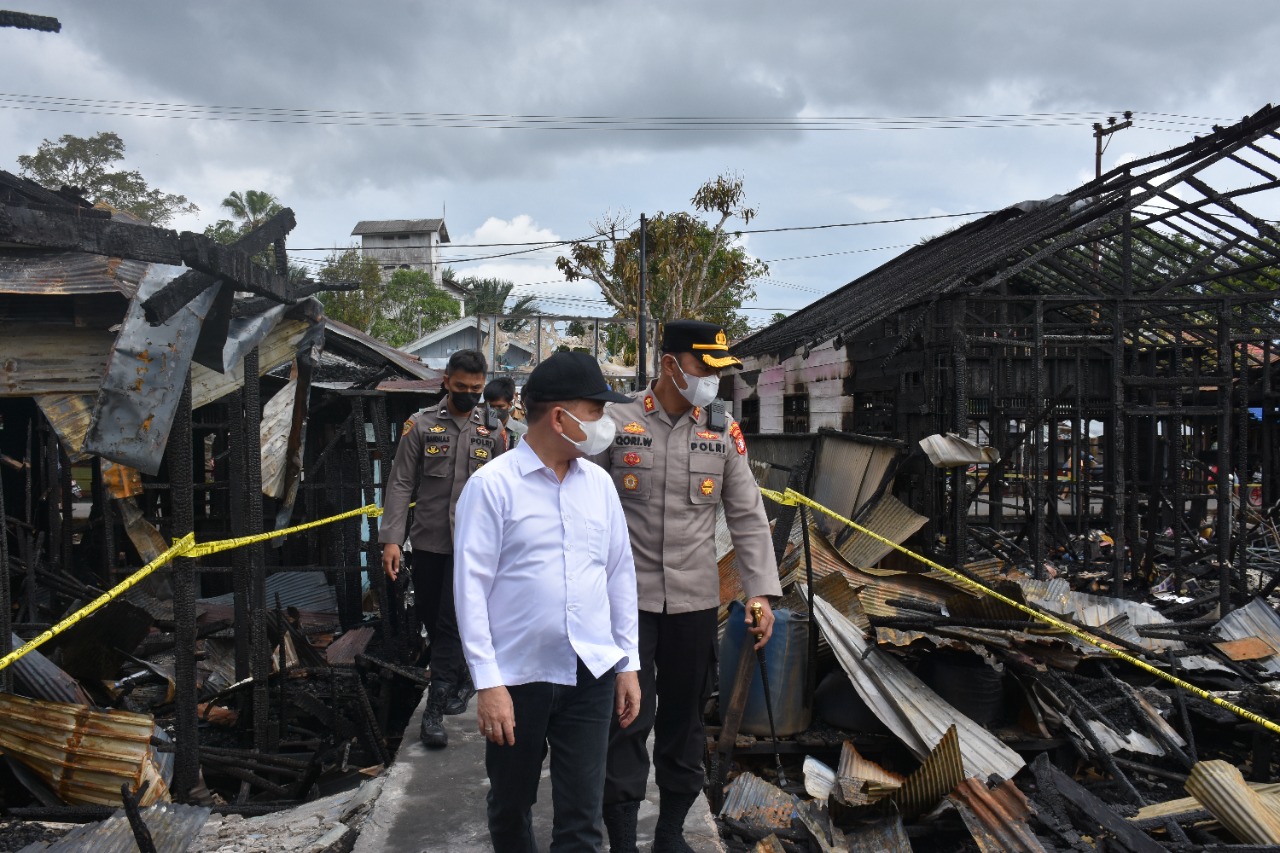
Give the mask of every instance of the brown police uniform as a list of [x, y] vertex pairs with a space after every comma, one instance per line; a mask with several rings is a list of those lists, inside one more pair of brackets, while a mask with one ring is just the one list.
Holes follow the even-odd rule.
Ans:
[[[760, 492], [750, 470], [745, 443], [739, 425], [729, 417], [719, 429], [711, 428], [707, 409], [694, 407], [675, 418], [666, 412], [651, 387], [606, 410], [617, 426], [613, 447], [593, 460], [610, 471], [626, 514], [636, 569], [639, 603], [641, 711], [628, 728], [611, 727], [604, 798], [606, 822], [618, 823], [619, 810], [631, 803], [630, 821], [635, 822], [634, 803], [645, 798], [649, 767], [648, 734], [654, 732], [653, 763], [665, 813], [672, 802], [670, 823], [681, 824], [689, 803], [704, 784], [702, 704], [715, 656], [720, 589], [715, 547], [716, 507], [722, 505], [736, 551], [743, 589], [748, 597], [782, 595], [770, 530]], [[668, 324], [663, 350], [696, 352], [713, 368], [740, 363], [728, 355], [724, 332], [712, 324], [680, 320]]]
[[408, 538], [412, 546], [411, 565], [415, 595], [415, 612], [430, 636], [430, 662], [434, 678], [454, 686], [469, 679], [456, 623], [452, 585], [454, 515], [457, 500], [469, 476], [505, 449], [500, 426], [487, 426], [482, 408], [477, 406], [460, 425], [447, 408], [447, 394], [435, 407], [421, 411], [406, 421], [387, 482], [379, 543], [400, 545], [405, 541], [410, 503], [417, 498]]

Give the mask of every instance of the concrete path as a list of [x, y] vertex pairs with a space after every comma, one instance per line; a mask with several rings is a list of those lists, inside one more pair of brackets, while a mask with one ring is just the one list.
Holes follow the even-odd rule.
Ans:
[[[445, 718], [451, 746], [446, 749], [429, 751], [418, 742], [417, 734], [426, 694], [406, 729], [406, 739], [387, 775], [383, 789], [355, 844], [354, 853], [484, 853], [491, 850], [485, 816], [485, 797], [489, 786], [483, 764], [485, 742], [476, 729], [475, 700], [464, 715]], [[723, 853], [724, 848], [719, 839], [705, 799], [701, 796], [691, 811], [685, 827], [686, 838], [698, 853]], [[541, 852], [549, 848], [552, 821], [549, 770], [544, 766], [538, 800], [533, 812], [534, 826]], [[648, 850], [658, 812], [658, 792], [651, 776], [649, 800], [641, 806], [639, 825], [640, 849]]]

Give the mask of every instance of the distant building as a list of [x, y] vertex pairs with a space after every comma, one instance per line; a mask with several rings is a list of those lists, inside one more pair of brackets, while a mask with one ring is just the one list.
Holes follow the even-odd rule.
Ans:
[[467, 316], [435, 330], [416, 340], [401, 347], [403, 351], [419, 357], [428, 367], [439, 370], [446, 366], [450, 355], [459, 349], [476, 349], [488, 355], [488, 339], [489, 321], [472, 316]]
[[350, 233], [361, 238], [363, 256], [378, 262], [384, 281], [398, 269], [424, 270], [430, 274], [433, 281], [461, 303], [465, 300], [466, 292], [450, 281], [441, 280], [442, 267], [439, 254], [439, 245], [451, 242], [443, 219], [361, 220]]

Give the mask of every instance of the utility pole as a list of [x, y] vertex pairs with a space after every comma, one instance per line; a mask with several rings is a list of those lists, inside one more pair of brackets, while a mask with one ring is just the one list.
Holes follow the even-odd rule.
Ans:
[[638, 343], [636, 381], [638, 391], [647, 386], [647, 337], [646, 292], [647, 251], [646, 242], [646, 216], [642, 213], [640, 217], [640, 249], [638, 325]]
[[1102, 173], [1102, 158], [1104, 151], [1104, 137], [1132, 126], [1132, 112], [1127, 110], [1122, 114], [1125, 120], [1117, 125], [1117, 119], [1113, 116], [1108, 118], [1106, 127], [1099, 123], [1093, 123], [1093, 134], [1095, 138], [1095, 177], [1100, 177]]

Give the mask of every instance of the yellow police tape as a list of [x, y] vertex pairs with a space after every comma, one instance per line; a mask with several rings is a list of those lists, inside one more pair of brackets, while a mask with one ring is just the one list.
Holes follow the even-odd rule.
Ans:
[[791, 489], [782, 492], [761, 488], [762, 495], [783, 505], [805, 505], [834, 519], [948, 576], [964, 586], [997, 600], [1102, 650], [1120, 660], [1124, 661], [1231, 712], [1276, 734], [1280, 734], [1280, 725], [1220, 698], [1207, 691], [1168, 673], [1060, 619], [1037, 610], [999, 593], [972, 579], [908, 549], [843, 516]]
[[124, 593], [158, 569], [178, 558], [197, 558], [300, 532], [361, 515], [377, 517], [382, 515], [383, 509], [371, 504], [326, 518], [260, 534], [196, 544], [194, 534], [188, 534], [176, 540], [172, 546], [120, 583], [91, 602], [0, 659], [1, 671], [30, 652], [89, 616]]

